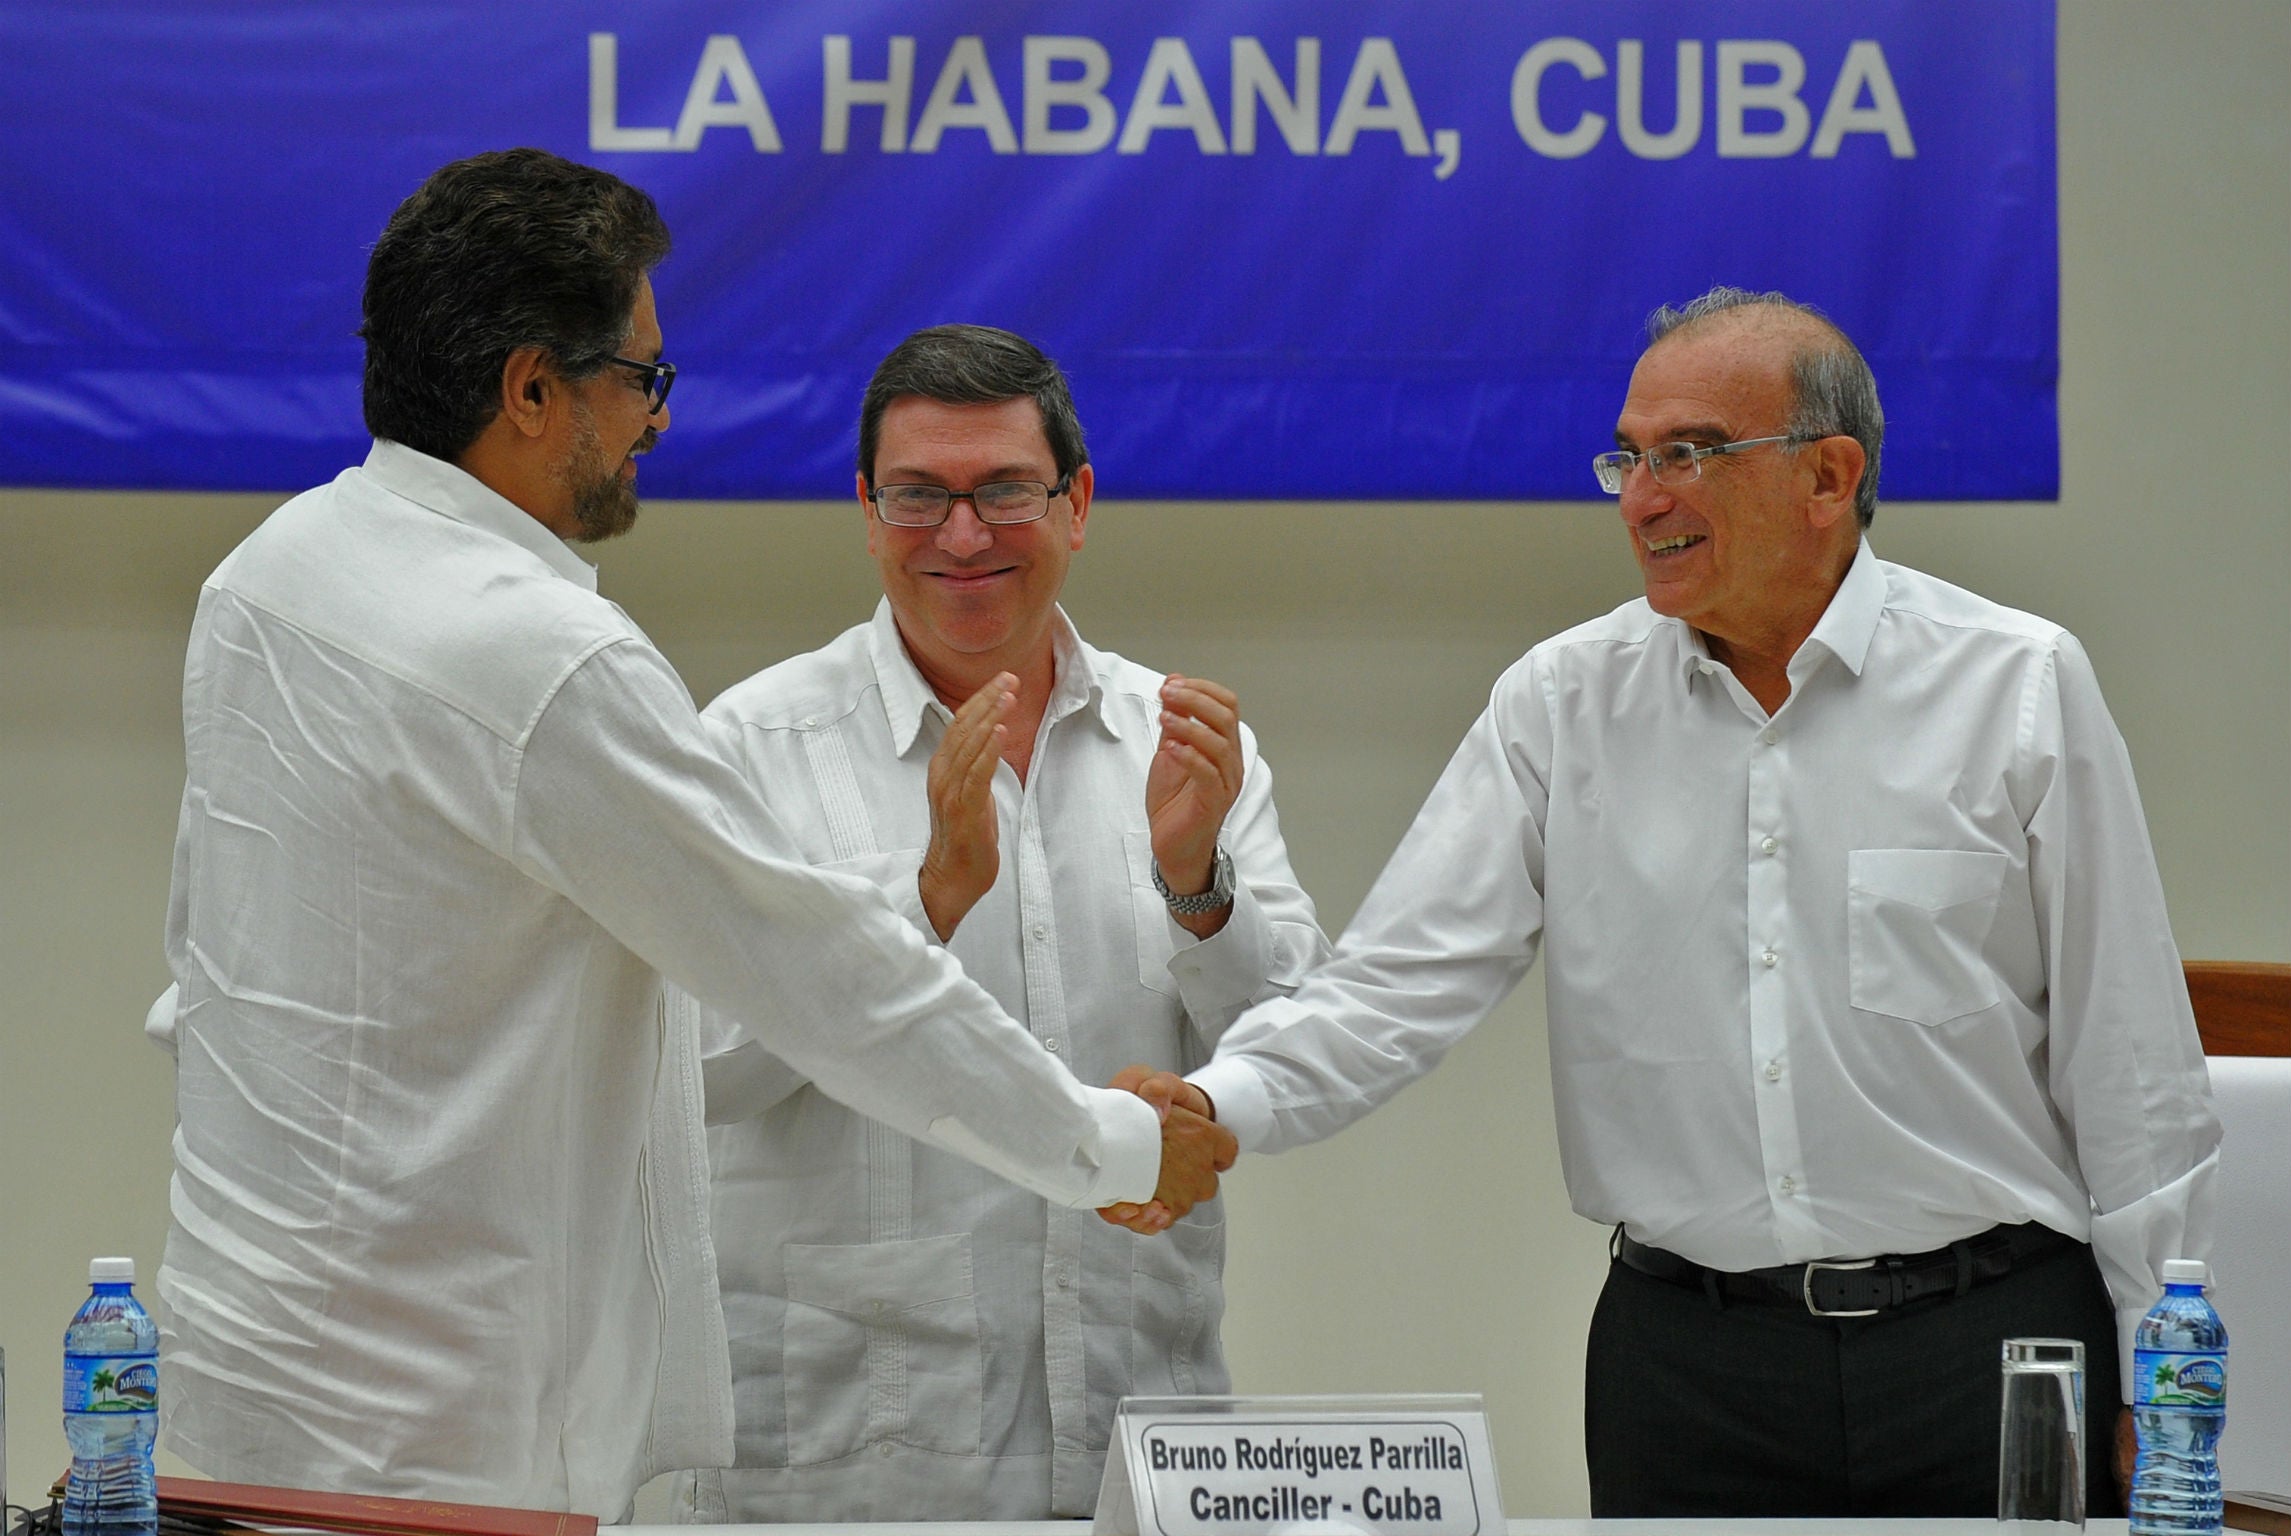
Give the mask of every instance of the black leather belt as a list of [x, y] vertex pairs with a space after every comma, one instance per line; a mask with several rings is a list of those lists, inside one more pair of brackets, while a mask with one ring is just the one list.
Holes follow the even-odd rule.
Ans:
[[1715, 1271], [1668, 1251], [1638, 1243], [1617, 1228], [1613, 1257], [1626, 1267], [1656, 1279], [1705, 1292], [1716, 1305], [1734, 1299], [1759, 1304], [1802, 1306], [1817, 1317], [1866, 1317], [1930, 1296], [1962, 1294], [1975, 1286], [2001, 1278], [2016, 1268], [2074, 1245], [2074, 1240], [2038, 1223], [1999, 1227], [1936, 1251], [1845, 1261], [1824, 1261], [1739, 1272]]

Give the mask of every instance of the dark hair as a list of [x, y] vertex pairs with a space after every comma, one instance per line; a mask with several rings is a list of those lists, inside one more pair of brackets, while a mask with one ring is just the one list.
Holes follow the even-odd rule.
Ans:
[[449, 461], [467, 449], [499, 411], [502, 371], [513, 351], [538, 346], [567, 380], [591, 377], [624, 345], [642, 281], [669, 250], [669, 235], [651, 196], [609, 174], [536, 149], [522, 148], [461, 159], [438, 170], [394, 212], [372, 251], [364, 291], [364, 417], [371, 434]]
[[1853, 437], [1864, 449], [1866, 462], [1856, 493], [1856, 519], [1864, 529], [1872, 523], [1878, 502], [1879, 465], [1884, 433], [1884, 419], [1872, 370], [1851, 339], [1818, 308], [1773, 291], [1762, 293], [1720, 285], [1677, 308], [1666, 305], [1655, 310], [1646, 323], [1650, 346], [1679, 331], [1727, 313], [1763, 308], [1808, 318], [1825, 340], [1800, 345], [1790, 358], [1793, 392], [1791, 415], [1784, 429], [1794, 438], [1808, 441], [1833, 434]]
[[1022, 397], [1034, 399], [1061, 480], [1089, 462], [1086, 445], [1065, 378], [1055, 361], [1026, 339], [1004, 329], [957, 323], [920, 330], [905, 338], [879, 365], [866, 388], [860, 421], [857, 466], [871, 485], [883, 413], [896, 398], [917, 396], [949, 404], [994, 404]]

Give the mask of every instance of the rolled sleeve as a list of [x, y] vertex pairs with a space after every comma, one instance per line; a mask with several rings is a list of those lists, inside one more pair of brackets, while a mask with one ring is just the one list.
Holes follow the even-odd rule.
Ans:
[[2204, 1059], [2127, 750], [2106, 708], [2088, 658], [2074, 638], [2063, 634], [2037, 683], [2028, 717], [2027, 782], [2037, 797], [2028, 825], [2031, 889], [2048, 956], [2050, 1092], [2074, 1138], [2078, 1164], [2093, 1205], [2092, 1243], [2118, 1313], [2128, 1394], [2131, 1332], [2161, 1290], [2161, 1263], [2172, 1257], [2208, 1259], [2215, 1216], [2220, 1123], [2212, 1107]]

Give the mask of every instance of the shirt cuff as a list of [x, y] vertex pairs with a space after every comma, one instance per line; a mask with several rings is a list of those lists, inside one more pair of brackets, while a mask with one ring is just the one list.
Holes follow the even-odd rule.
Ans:
[[1153, 1199], [1159, 1183], [1162, 1155], [1162, 1130], [1159, 1115], [1144, 1099], [1126, 1091], [1083, 1086], [1098, 1124], [1098, 1177], [1093, 1181], [1089, 1204], [1095, 1208], [1123, 1202], [1143, 1204]]
[[171, 984], [153, 1003], [147, 1011], [144, 1027], [147, 1038], [172, 1057], [177, 1055], [177, 1018], [179, 998], [179, 985]]
[[2162, 1292], [2161, 1269], [2166, 1259], [2177, 1257], [2209, 1259], [2217, 1209], [2219, 1154], [2216, 1147], [2187, 1172], [2163, 1188], [2112, 1211], [2094, 1213], [2090, 1240], [2117, 1314], [2121, 1393], [2129, 1403], [2135, 1382], [2133, 1367], [2134, 1335], [2147, 1310]]
[[1234, 1060], [1218, 1056], [1186, 1078], [1209, 1096], [1215, 1108], [1217, 1122], [1235, 1135], [1242, 1152], [1253, 1152], [1267, 1140], [1273, 1127], [1269, 1096], [1256, 1072]]
[[1189, 1015], [1194, 1021], [1234, 1017], [1258, 997], [1273, 969], [1273, 929], [1263, 907], [1245, 885], [1236, 889], [1226, 923], [1208, 938], [1198, 938], [1165, 913], [1177, 943], [1168, 967]]

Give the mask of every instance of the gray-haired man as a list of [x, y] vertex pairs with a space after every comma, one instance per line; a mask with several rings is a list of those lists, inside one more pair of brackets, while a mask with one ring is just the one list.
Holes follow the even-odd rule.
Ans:
[[1559, 1139], [1574, 1208], [1616, 1229], [1616, 1259], [1590, 1328], [1585, 1431], [1596, 1515], [1986, 1515], [1995, 1512], [1998, 1341], [2007, 1334], [2065, 1334], [2088, 1343], [2095, 1508], [2114, 1502], [2101, 1449], [2117, 1420], [2118, 1361], [2165, 1258], [2206, 1250], [2219, 1132], [2128, 759], [2080, 645], [2057, 626], [1875, 557], [1862, 533], [1874, 510], [1882, 419], [1866, 363], [1837, 326], [1781, 296], [1719, 290], [1656, 319], [1597, 477], [1619, 504], [1647, 596], [1539, 644], [1504, 676], [1327, 967], [1238, 1024], [1197, 1082], [1246, 1149], [1278, 1150], [1334, 1132], [1428, 1068], [1544, 955]]

